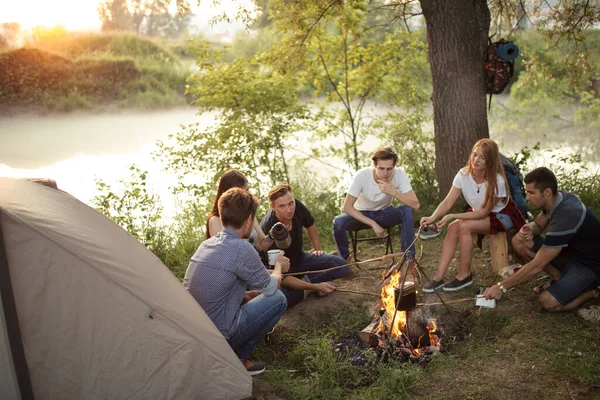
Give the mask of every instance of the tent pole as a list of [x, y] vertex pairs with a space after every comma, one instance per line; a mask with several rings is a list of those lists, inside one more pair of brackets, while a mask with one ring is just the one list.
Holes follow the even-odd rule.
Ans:
[[3, 237], [1, 226], [0, 227], [0, 292], [7, 330], [7, 334], [10, 345], [11, 354], [21, 396], [21, 400], [34, 400], [33, 390], [24, 351], [23, 343], [21, 333], [10, 275], [5, 244]]

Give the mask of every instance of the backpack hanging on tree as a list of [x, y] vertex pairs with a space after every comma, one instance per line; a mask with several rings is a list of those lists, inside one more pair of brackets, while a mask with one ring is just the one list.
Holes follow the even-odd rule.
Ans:
[[[502, 93], [510, 81], [514, 73], [514, 60], [519, 54], [519, 48], [512, 42], [502, 39], [493, 43], [489, 39], [485, 69], [486, 91], [490, 95]], [[491, 95], [490, 97], [490, 105], [491, 103]]]

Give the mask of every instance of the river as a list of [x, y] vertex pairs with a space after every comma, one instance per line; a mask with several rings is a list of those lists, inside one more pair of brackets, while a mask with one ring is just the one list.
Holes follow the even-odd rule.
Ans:
[[[55, 179], [61, 188], [89, 204], [97, 192], [95, 180], [100, 179], [111, 184], [121, 179], [127, 180], [129, 176], [129, 167], [133, 164], [148, 172], [150, 190], [156, 193], [167, 194], [169, 185], [175, 183], [175, 178], [162, 170], [160, 164], [151, 157], [157, 140], [167, 141], [169, 135], [177, 133], [182, 125], [198, 122], [202, 126], [210, 126], [214, 121], [215, 113], [206, 113], [200, 116], [196, 115], [196, 108], [185, 108], [155, 112], [127, 112], [108, 114], [72, 114], [37, 116], [18, 116], [0, 119], [0, 176], [48, 178]], [[503, 148], [511, 152], [536, 143], [537, 137], [517, 138], [504, 138], [499, 136], [495, 138]], [[379, 145], [377, 138], [371, 138], [362, 145], [361, 150], [369, 151]], [[175, 208], [174, 199], [162, 199], [166, 212]], [[373, 106], [374, 112], [379, 113], [383, 110]], [[296, 143], [291, 148], [301, 147], [302, 143]], [[570, 147], [563, 147], [566, 153]]]

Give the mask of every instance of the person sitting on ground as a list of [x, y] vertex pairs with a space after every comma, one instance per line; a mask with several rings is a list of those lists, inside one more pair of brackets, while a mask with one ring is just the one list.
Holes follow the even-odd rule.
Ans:
[[[448, 231], [442, 247], [438, 268], [435, 277], [423, 287], [423, 291], [429, 293], [441, 288], [446, 291], [456, 291], [472, 284], [471, 266], [473, 243], [472, 234], [485, 235], [506, 231], [514, 227], [518, 230], [525, 224], [524, 219], [513, 200], [509, 197], [507, 183], [503, 167], [500, 162], [498, 146], [492, 139], [480, 139], [473, 147], [467, 165], [456, 174], [451, 188], [445, 199], [441, 202], [431, 216], [421, 218], [421, 226], [426, 226], [434, 223], [440, 216], [445, 215], [436, 225], [438, 230], [453, 220], [448, 227]], [[444, 284], [443, 278], [448, 267], [454, 256], [458, 244], [460, 248], [460, 261], [458, 274], [454, 280], [448, 284]], [[451, 209], [461, 193], [470, 206], [472, 211], [457, 214], [445, 214]]]
[[[419, 201], [404, 170], [396, 165], [399, 157], [389, 148], [382, 148], [375, 151], [372, 155], [373, 166], [364, 168], [357, 172], [347, 193], [343, 207], [343, 213], [335, 217], [333, 221], [333, 233], [340, 256], [350, 262], [348, 231], [371, 228], [378, 237], [385, 236], [385, 228], [398, 225], [400, 230], [402, 251], [408, 251], [410, 259], [414, 259], [415, 251], [414, 246], [410, 247], [414, 240], [414, 231], [413, 212], [418, 210], [420, 206]], [[394, 207], [391, 202], [395, 199], [404, 204]]]
[[[566, 191], [558, 191], [557, 181], [553, 171], [541, 166], [528, 173], [525, 177], [527, 203], [534, 209], [543, 209], [532, 223], [524, 225], [512, 239], [514, 249], [527, 263], [512, 276], [487, 289], [484, 294], [485, 298], [500, 300], [506, 291], [528, 280], [540, 272], [545, 271], [552, 279], [547, 287], [543, 287], [539, 299], [541, 306], [551, 312], [571, 311], [588, 300], [598, 297], [600, 288], [600, 249], [598, 238], [600, 230], [600, 219], [574, 195]], [[545, 237], [540, 235], [545, 231]]]
[[[299, 276], [288, 276], [283, 280], [282, 289], [288, 300], [288, 307], [292, 307], [304, 299], [311, 291], [320, 296], [328, 294], [337, 288], [329, 281], [346, 276], [349, 272], [349, 267], [343, 258], [329, 254], [323, 252], [314, 219], [310, 212], [303, 203], [295, 198], [291, 187], [286, 184], [281, 184], [272, 188], [269, 192], [269, 197], [271, 208], [261, 221], [262, 231], [269, 231], [276, 223], [281, 222], [288, 228], [291, 239], [291, 245], [285, 251], [290, 260], [290, 273], [325, 270], [330, 268], [341, 267], [330, 271]], [[314, 249], [309, 253], [303, 251], [303, 226]], [[274, 249], [278, 248], [275, 242], [272, 247]]]
[[[223, 173], [220, 177], [214, 202], [211, 211], [207, 217], [206, 226], [206, 240], [218, 234], [223, 228], [221, 224], [219, 216], [218, 203], [221, 195], [231, 188], [241, 188], [245, 190], [249, 190], [249, 184], [247, 178], [241, 173], [234, 169], [230, 169]], [[256, 218], [255, 217], [254, 228], [248, 240], [260, 250], [266, 250], [272, 245], [273, 241], [268, 236], [264, 234]], [[189, 289], [189, 283], [193, 270], [188, 270], [183, 281], [183, 287]], [[248, 301], [252, 298], [261, 293], [258, 291], [248, 291], [244, 300]]]
[[[218, 203], [218, 209], [223, 229], [216, 235], [204, 241], [191, 259], [188, 268], [193, 270], [188, 291], [196, 300], [225, 338], [251, 375], [259, 374], [265, 369], [264, 364], [251, 362], [250, 355], [266, 334], [273, 328], [287, 308], [287, 299], [278, 288], [282, 279], [282, 274], [289, 270], [289, 260], [281, 251], [276, 260], [273, 271], [270, 275], [262, 263], [258, 254], [248, 240], [254, 227], [254, 222], [259, 201], [248, 192], [240, 188], [232, 188], [221, 196]], [[246, 287], [259, 290], [263, 293], [242, 305]]]

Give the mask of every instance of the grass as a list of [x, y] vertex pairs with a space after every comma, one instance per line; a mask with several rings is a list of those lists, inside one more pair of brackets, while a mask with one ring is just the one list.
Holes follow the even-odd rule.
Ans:
[[174, 107], [190, 103], [185, 94], [185, 80], [190, 71], [180, 58], [158, 43], [132, 35], [121, 34], [101, 35], [62, 36], [38, 41], [35, 47], [20, 48], [0, 53], [0, 70], [5, 71], [0, 78], [0, 104], [15, 110], [52, 111], [66, 112], [76, 110], [103, 110], [119, 107], [150, 109]]
[[[399, 399], [408, 398], [431, 399], [517, 399], [542, 397], [548, 399], [581, 399], [600, 398], [600, 325], [581, 320], [575, 313], [551, 314], [541, 311], [531, 288], [536, 283], [532, 281], [514, 290], [493, 309], [476, 309], [471, 302], [450, 304], [451, 310], [459, 322], [453, 327], [451, 315], [442, 307], [433, 308], [446, 328], [450, 329], [445, 338], [445, 351], [436, 355], [426, 367], [396, 361], [375, 363], [369, 367], [352, 367], [348, 355], [333, 351], [336, 340], [359, 331], [369, 323], [371, 318], [369, 310], [376, 300], [372, 297], [337, 293], [325, 299], [309, 299], [287, 312], [277, 328], [274, 341], [260, 345], [254, 355], [256, 359], [268, 361], [268, 370], [257, 379], [259, 387], [271, 394], [287, 399]], [[379, 271], [353, 271], [353, 276], [340, 281], [339, 286], [372, 292], [378, 292]], [[496, 279], [489, 269], [489, 253], [485, 239], [484, 250], [474, 249], [473, 272], [476, 286], [485, 286]], [[428, 275], [434, 274], [443, 237], [419, 243], [423, 245], [422, 266]], [[447, 301], [472, 296], [475, 289], [469, 289], [453, 294], [442, 294]], [[361, 249], [363, 258], [380, 255], [381, 247], [371, 247]], [[452, 262], [447, 278], [456, 272], [456, 262]], [[423, 294], [419, 294], [419, 302], [426, 300]]]

